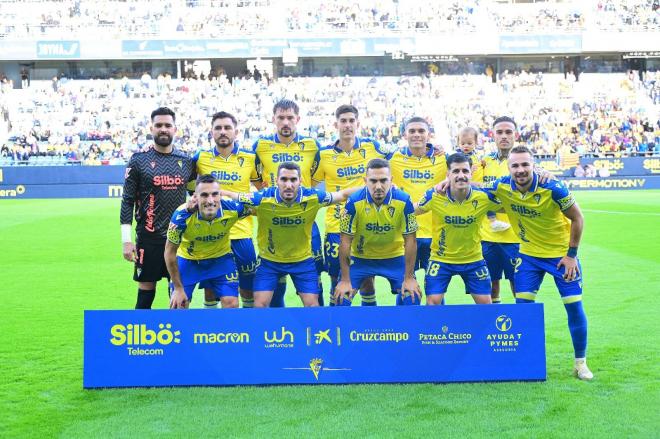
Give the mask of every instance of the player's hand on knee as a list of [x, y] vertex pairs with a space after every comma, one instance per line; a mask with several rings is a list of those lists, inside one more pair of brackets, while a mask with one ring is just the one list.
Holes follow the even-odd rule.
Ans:
[[564, 280], [569, 281], [569, 282], [575, 280], [579, 275], [579, 270], [578, 265], [576, 259], [568, 256], [564, 256], [559, 262], [557, 266], [558, 269], [562, 267], [566, 268], [563, 276]]
[[413, 303], [415, 300], [415, 296], [421, 303], [421, 290], [418, 283], [415, 278], [406, 278], [403, 282], [402, 287], [402, 291], [410, 293], [413, 299]]
[[188, 308], [189, 304], [188, 298], [183, 290], [179, 288], [175, 288], [170, 300], [170, 309], [183, 309]]
[[336, 303], [341, 303], [345, 297], [352, 299], [355, 293], [352, 286], [350, 281], [340, 281], [337, 285], [334, 292]]
[[123, 244], [123, 248], [122, 250], [124, 259], [131, 262], [135, 262], [137, 260], [136, 253], [136, 248], [134, 243], [130, 242], [124, 242]]

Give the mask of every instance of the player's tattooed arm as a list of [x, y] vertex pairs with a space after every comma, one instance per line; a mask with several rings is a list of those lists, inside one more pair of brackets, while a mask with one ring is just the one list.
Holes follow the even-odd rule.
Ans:
[[579, 269], [577, 259], [577, 253], [584, 227], [584, 218], [580, 209], [576, 202], [570, 206], [570, 207], [563, 211], [564, 215], [571, 220], [570, 236], [569, 241], [569, 249], [566, 256], [562, 257], [556, 268], [565, 267], [564, 279], [568, 281], [572, 281], [579, 277]]

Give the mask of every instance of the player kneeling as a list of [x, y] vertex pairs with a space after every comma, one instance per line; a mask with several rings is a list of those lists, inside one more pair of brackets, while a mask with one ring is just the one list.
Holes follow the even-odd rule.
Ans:
[[448, 187], [445, 194], [438, 193], [433, 189], [428, 190], [417, 207], [416, 214], [432, 213], [432, 238], [430, 259], [425, 279], [425, 290], [427, 298], [427, 305], [441, 305], [451, 279], [455, 275], [460, 275], [464, 282], [466, 293], [471, 294], [476, 304], [491, 304], [491, 282], [488, 269], [482, 255], [480, 232], [480, 224], [489, 211], [500, 211], [500, 206], [485, 192], [471, 187], [472, 165], [470, 158], [460, 152], [448, 157], [447, 162]]
[[234, 308], [238, 306], [238, 275], [231, 248], [229, 231], [237, 220], [250, 214], [242, 204], [234, 201], [221, 200], [220, 186], [212, 175], [204, 175], [198, 179], [194, 196], [197, 201], [197, 209], [192, 212], [188, 211], [185, 204], [179, 207], [172, 216], [167, 236], [167, 242], [165, 248], [165, 260], [173, 285], [173, 291], [170, 302], [170, 308], [188, 308], [196, 284], [203, 282], [212, 289], [220, 300], [223, 308]]

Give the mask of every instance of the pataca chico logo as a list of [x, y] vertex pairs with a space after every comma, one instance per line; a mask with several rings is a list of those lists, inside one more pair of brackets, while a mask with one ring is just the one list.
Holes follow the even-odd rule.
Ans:
[[505, 315], [501, 315], [496, 318], [495, 325], [498, 330], [502, 332], [507, 332], [512, 326], [512, 322], [511, 318]]

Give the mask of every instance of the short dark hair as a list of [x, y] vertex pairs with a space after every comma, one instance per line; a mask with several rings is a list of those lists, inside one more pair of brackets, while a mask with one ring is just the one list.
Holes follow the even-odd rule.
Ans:
[[374, 158], [369, 161], [366, 168], [367, 172], [370, 169], [377, 169], [390, 168], [390, 165], [388, 161], [384, 159], [380, 158]]
[[496, 118], [493, 123], [492, 126], [494, 127], [498, 124], [504, 122], [508, 122], [513, 124], [515, 129], [517, 129], [517, 125], [513, 118], [512, 118], [508, 116], [501, 116], [497, 118]]
[[167, 107], [160, 107], [151, 112], [151, 121], [153, 122], [154, 118], [157, 116], [171, 116], [174, 122], [175, 120], [176, 122], [176, 117], [174, 111]]
[[417, 116], [414, 116], [405, 121], [404, 126], [404, 131], [406, 130], [409, 124], [414, 123], [422, 123], [426, 124], [430, 131], [430, 124], [425, 118]]
[[212, 126], [216, 119], [222, 119], [227, 118], [231, 119], [232, 122], [235, 128], [237, 125], [237, 121], [236, 117], [229, 113], [224, 111], [220, 111], [213, 114], [211, 122]]
[[459, 152], [457, 153], [452, 154], [446, 159], [447, 169], [449, 169], [453, 163], [468, 163], [471, 168], [472, 166], [472, 162], [471, 158], [466, 155], [462, 153]]
[[357, 119], [359, 115], [358, 110], [355, 106], [348, 104], [344, 104], [342, 105], [341, 105], [336, 109], [335, 114], [336, 119], [340, 119], [339, 118], [342, 114], [349, 113], [353, 113]]
[[286, 99], [282, 99], [274, 104], [273, 110], [273, 114], [275, 114], [276, 113], [278, 109], [283, 110], [293, 110], [296, 115], [300, 114], [299, 113], [299, 106], [294, 101]]
[[203, 174], [205, 175], [200, 175], [196, 180], [196, 186], [203, 183], [213, 183], [217, 182], [217, 180], [213, 175], [209, 174]]
[[297, 171], [299, 178], [301, 175], [301, 170], [300, 166], [296, 163], [292, 162], [282, 162], [278, 167], [277, 174], [279, 178], [280, 172], [283, 169], [289, 170], [293, 170]]
[[533, 152], [526, 146], [521, 146], [516, 146], [511, 149], [509, 153], [509, 154], [516, 153], [528, 153], [533, 159], [534, 155]]

